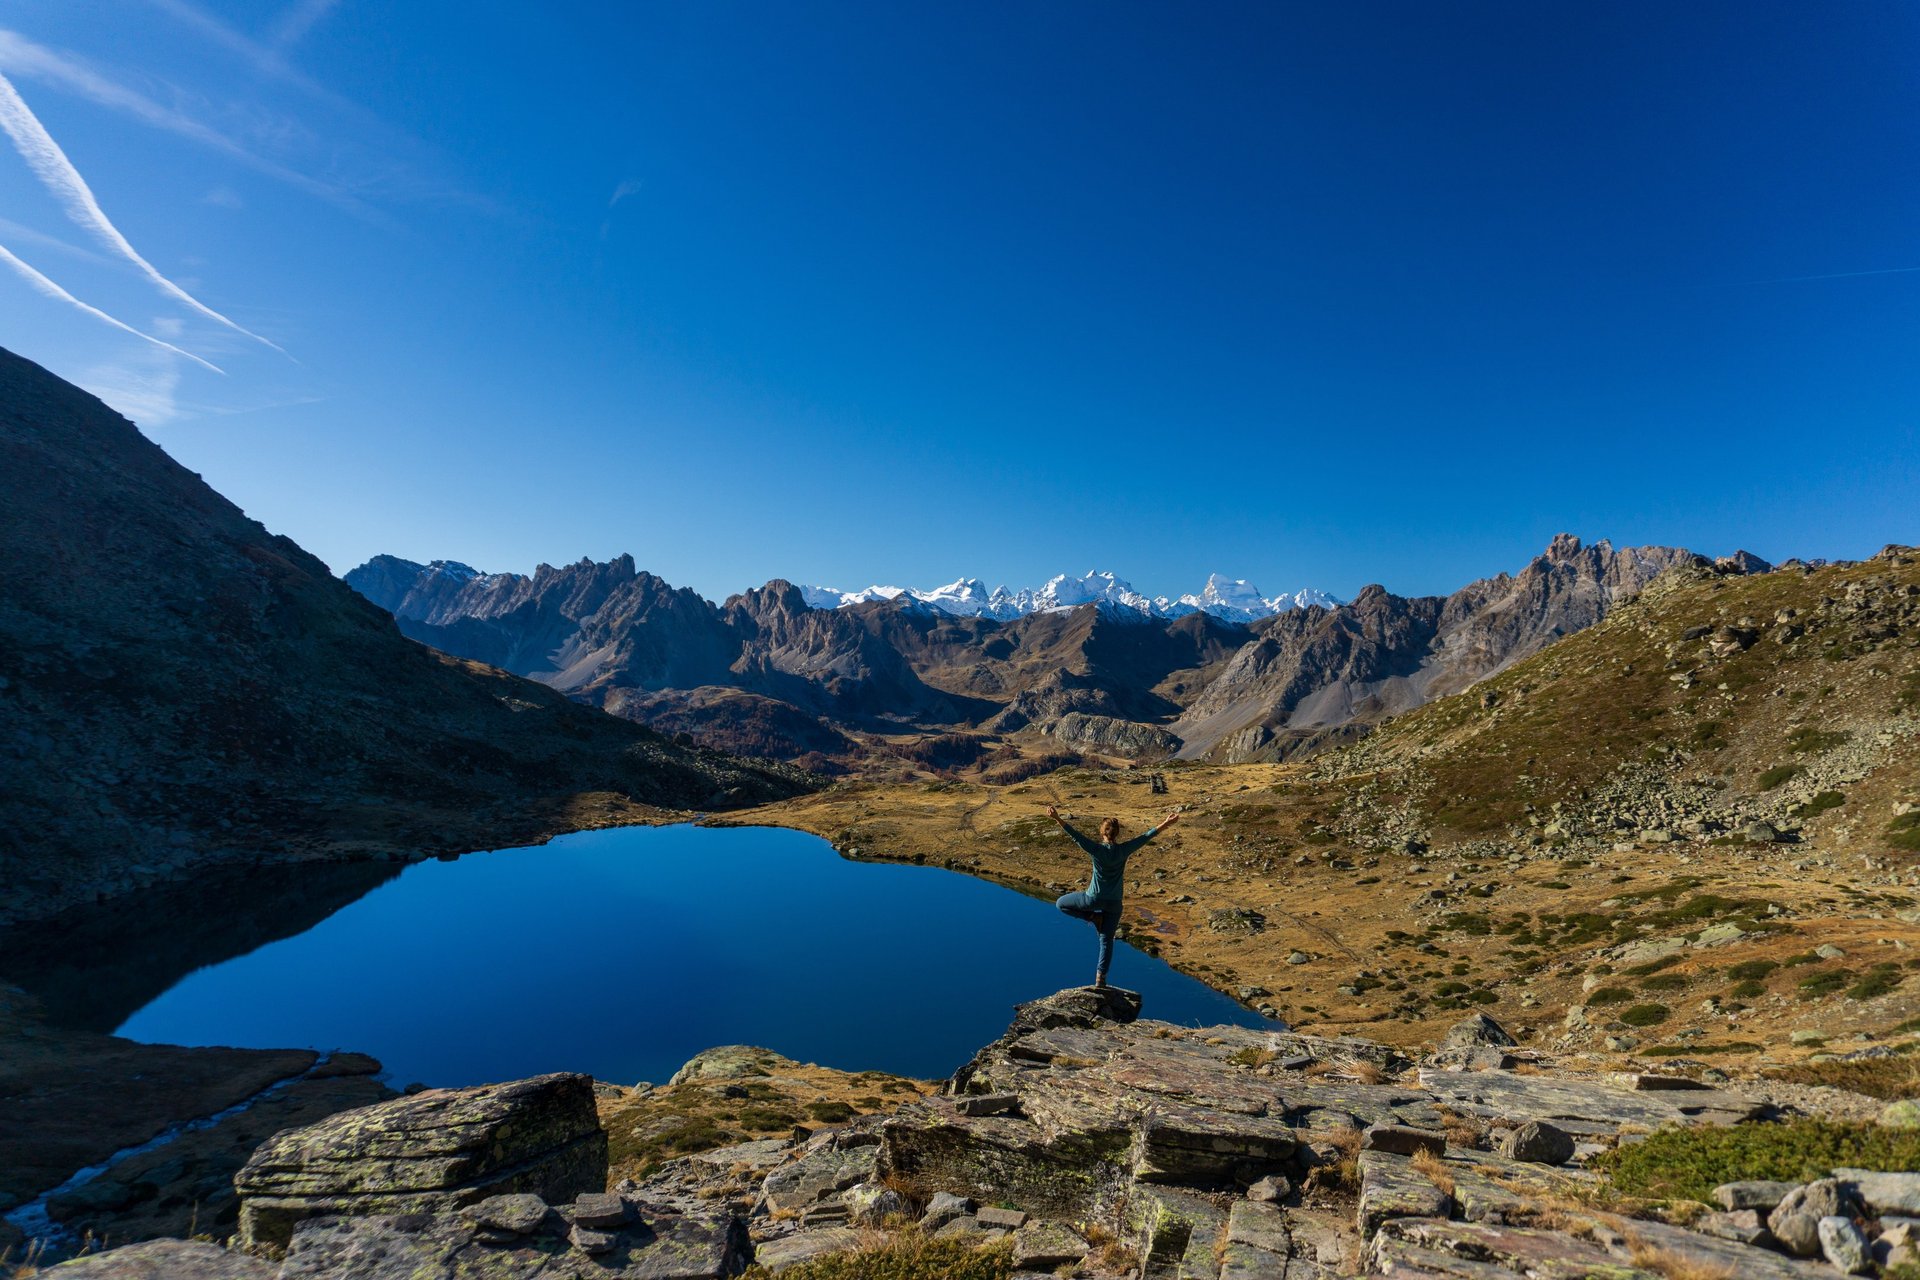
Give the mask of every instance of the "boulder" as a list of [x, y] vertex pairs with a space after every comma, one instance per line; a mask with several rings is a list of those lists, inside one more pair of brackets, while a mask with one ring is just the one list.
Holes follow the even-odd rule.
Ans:
[[1476, 1012], [1454, 1025], [1426, 1061], [1430, 1066], [1461, 1068], [1476, 1070], [1497, 1069], [1511, 1064], [1511, 1056], [1502, 1051], [1517, 1045], [1515, 1039], [1495, 1020], [1483, 1013]]
[[461, 1207], [504, 1194], [529, 1193], [553, 1204], [606, 1186], [608, 1140], [598, 1121], [591, 1077], [565, 1073], [467, 1089], [431, 1090], [335, 1115], [313, 1125], [281, 1132], [257, 1148], [234, 1181], [241, 1200], [238, 1239], [244, 1248], [272, 1253], [287, 1246], [298, 1223], [319, 1216], [416, 1213]]
[[1849, 1275], [1863, 1274], [1872, 1270], [1868, 1241], [1858, 1225], [1849, 1218], [1835, 1215], [1821, 1218], [1817, 1225], [1817, 1234], [1821, 1249], [1828, 1261], [1838, 1270]]
[[1500, 1154], [1510, 1159], [1534, 1163], [1553, 1165], [1563, 1164], [1574, 1155], [1575, 1143], [1571, 1135], [1548, 1122], [1529, 1121], [1500, 1133], [1496, 1141], [1496, 1147]]
[[777, 1212], [802, 1210], [820, 1203], [857, 1184], [874, 1180], [878, 1150], [873, 1145], [849, 1148], [823, 1148], [770, 1172], [762, 1184], [762, 1198], [769, 1209]]
[[1696, 1230], [1723, 1239], [1754, 1247], [1766, 1247], [1772, 1240], [1759, 1209], [1747, 1208], [1732, 1211], [1707, 1213], [1693, 1224]]
[[68, 1261], [42, 1274], [65, 1280], [276, 1280], [276, 1267], [253, 1257], [204, 1242], [162, 1239], [119, 1247]]
[[539, 1196], [524, 1193], [490, 1197], [474, 1205], [467, 1212], [477, 1225], [517, 1235], [530, 1234], [542, 1224], [550, 1211], [549, 1206]]
[[1824, 1179], [1792, 1189], [1768, 1217], [1768, 1227], [1786, 1253], [1799, 1257], [1814, 1257], [1822, 1253], [1819, 1228], [1820, 1219], [1845, 1215], [1851, 1199], [1844, 1185], [1833, 1179]]

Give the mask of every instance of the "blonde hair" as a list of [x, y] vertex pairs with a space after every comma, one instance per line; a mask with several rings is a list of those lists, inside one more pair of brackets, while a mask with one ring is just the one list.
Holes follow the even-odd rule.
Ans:
[[1100, 839], [1104, 842], [1111, 843], [1116, 840], [1120, 832], [1120, 821], [1114, 817], [1108, 817], [1102, 821], [1099, 830]]

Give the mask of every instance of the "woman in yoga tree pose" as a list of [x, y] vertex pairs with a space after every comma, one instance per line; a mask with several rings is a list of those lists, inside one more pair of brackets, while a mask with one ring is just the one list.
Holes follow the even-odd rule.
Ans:
[[1099, 933], [1099, 954], [1094, 987], [1104, 987], [1112, 956], [1114, 940], [1121, 917], [1125, 865], [1130, 856], [1179, 820], [1181, 810], [1176, 808], [1157, 826], [1130, 840], [1121, 841], [1119, 820], [1110, 816], [1101, 823], [1098, 840], [1089, 839], [1061, 818], [1055, 806], [1049, 805], [1047, 812], [1063, 831], [1088, 854], [1092, 862], [1092, 876], [1087, 890], [1068, 893], [1056, 900], [1058, 910], [1093, 924]]

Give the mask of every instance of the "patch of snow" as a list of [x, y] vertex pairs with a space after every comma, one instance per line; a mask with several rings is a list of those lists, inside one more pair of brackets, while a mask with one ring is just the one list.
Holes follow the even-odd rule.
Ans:
[[1223, 620], [1243, 623], [1309, 605], [1331, 608], [1343, 602], [1329, 593], [1310, 588], [1265, 599], [1250, 581], [1211, 574], [1200, 592], [1177, 597], [1149, 599], [1111, 571], [1091, 570], [1080, 576], [1056, 575], [1038, 588], [1011, 590], [1002, 585], [989, 590], [981, 579], [964, 577], [930, 591], [878, 585], [855, 591], [804, 585], [799, 588], [806, 603], [815, 608], [836, 608], [879, 600], [904, 600], [955, 616], [982, 617], [1007, 620], [1035, 612], [1059, 612], [1094, 603], [1115, 618], [1173, 619], [1204, 611]]

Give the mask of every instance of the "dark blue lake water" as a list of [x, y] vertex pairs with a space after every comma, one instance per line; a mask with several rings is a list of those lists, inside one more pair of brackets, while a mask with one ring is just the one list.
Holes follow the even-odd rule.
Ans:
[[[614, 1083], [664, 1082], [688, 1057], [713, 1045], [762, 1045], [801, 1061], [925, 1077], [946, 1076], [1007, 1026], [1013, 1004], [1092, 980], [1095, 931], [1038, 900], [943, 868], [847, 862], [817, 837], [782, 829], [669, 827], [579, 832], [539, 847], [509, 849], [414, 865], [300, 933], [189, 974], [124, 1021], [117, 1034], [154, 1043], [362, 1050], [383, 1060], [393, 1082], [454, 1086], [574, 1069]], [[1121, 942], [1109, 980], [1144, 994], [1144, 1016], [1189, 1025], [1266, 1025], [1235, 1002]]]

